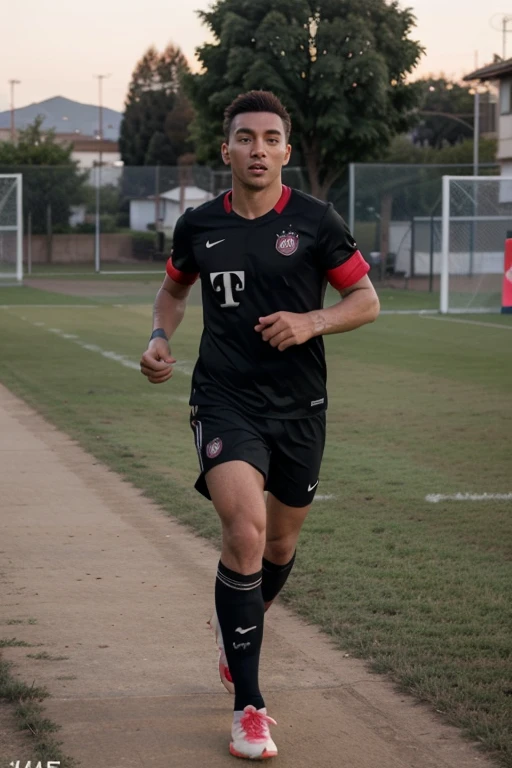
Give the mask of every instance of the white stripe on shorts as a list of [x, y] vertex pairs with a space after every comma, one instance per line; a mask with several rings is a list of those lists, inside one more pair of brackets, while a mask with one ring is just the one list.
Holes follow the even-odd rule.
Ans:
[[199, 463], [201, 472], [204, 472], [204, 467], [203, 463], [201, 449], [202, 451], [202, 426], [201, 421], [195, 420], [194, 425], [194, 430], [196, 450], [198, 455]]

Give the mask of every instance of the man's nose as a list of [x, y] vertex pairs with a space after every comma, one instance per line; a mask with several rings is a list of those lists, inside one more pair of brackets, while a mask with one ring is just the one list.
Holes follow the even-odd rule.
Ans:
[[252, 147], [252, 154], [256, 156], [260, 156], [265, 154], [266, 153], [266, 149], [264, 144], [263, 141], [257, 140], [255, 140]]

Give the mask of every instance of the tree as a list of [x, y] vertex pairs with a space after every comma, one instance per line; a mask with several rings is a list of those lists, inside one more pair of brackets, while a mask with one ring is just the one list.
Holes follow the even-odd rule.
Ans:
[[419, 107], [420, 124], [414, 129], [414, 142], [421, 145], [426, 145], [438, 149], [448, 145], [452, 146], [472, 137], [473, 133], [474, 111], [474, 98], [469, 85], [462, 85], [443, 77], [435, 78], [430, 77], [416, 81], [421, 93], [421, 99]]
[[58, 143], [54, 130], [42, 131], [43, 118], [39, 116], [34, 123], [19, 131], [18, 143], [0, 142], [0, 171], [8, 173], [20, 172], [23, 176], [23, 206], [25, 221], [31, 213], [32, 231], [37, 234], [47, 232], [49, 216], [53, 230], [67, 230], [69, 226], [70, 210], [72, 205], [83, 201], [87, 174], [78, 170], [78, 162], [72, 159], [72, 145]]
[[301, 154], [301, 161], [306, 165], [312, 194], [324, 198], [348, 162], [370, 160], [383, 152], [395, 134], [409, 128], [413, 108], [417, 102], [417, 87], [405, 83], [424, 49], [408, 37], [415, 20], [409, 9], [402, 10], [396, 0], [287, 0], [217, 0], [212, 9], [198, 13], [216, 40], [196, 49], [204, 70], [185, 79], [197, 114], [192, 130], [199, 159], [211, 161], [218, 157], [223, 109], [238, 93], [251, 89], [269, 89], [278, 95], [291, 113], [293, 124], [292, 142]]
[[176, 165], [180, 156], [190, 150], [190, 143], [188, 139], [188, 126], [193, 116], [192, 108], [181, 88], [181, 77], [188, 69], [187, 61], [179, 48], [170, 43], [161, 54], [153, 46], [148, 49], [136, 66], [133, 73], [126, 102], [125, 112], [120, 131], [120, 152], [125, 165]]

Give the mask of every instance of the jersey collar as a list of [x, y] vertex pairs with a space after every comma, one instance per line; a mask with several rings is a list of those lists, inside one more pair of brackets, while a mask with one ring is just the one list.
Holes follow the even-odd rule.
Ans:
[[[281, 214], [288, 203], [290, 199], [292, 193], [292, 189], [286, 185], [282, 185], [282, 192], [280, 197], [273, 210], [279, 214]], [[227, 213], [231, 213], [233, 209], [232, 208], [232, 190], [229, 190], [225, 195], [223, 201], [224, 208]]]

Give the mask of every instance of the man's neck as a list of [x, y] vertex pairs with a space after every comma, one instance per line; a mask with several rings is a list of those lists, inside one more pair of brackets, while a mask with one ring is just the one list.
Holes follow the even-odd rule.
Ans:
[[244, 218], [250, 219], [254, 219], [264, 215], [270, 211], [276, 206], [282, 195], [282, 183], [280, 178], [270, 186], [264, 189], [258, 190], [252, 190], [237, 183], [236, 179], [233, 179], [232, 197], [231, 202], [233, 211]]

